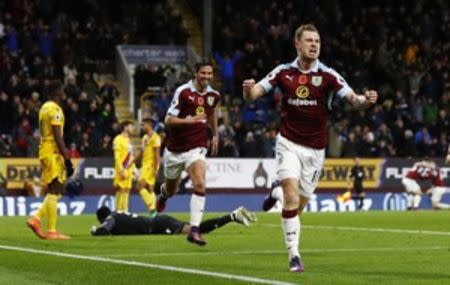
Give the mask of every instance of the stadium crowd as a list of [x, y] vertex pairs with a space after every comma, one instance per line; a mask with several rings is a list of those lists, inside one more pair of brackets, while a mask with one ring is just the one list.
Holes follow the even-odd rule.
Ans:
[[118, 89], [108, 80], [104, 80], [98, 85], [99, 73], [113, 73], [115, 45], [131, 43], [136, 44], [186, 44], [187, 33], [179, 13], [162, 0], [149, 2], [142, 0], [121, 1], [89, 0], [71, 1], [33, 0], [13, 1], [15, 0], [0, 1], [0, 157], [36, 157], [39, 143], [38, 118], [38, 111], [41, 104], [46, 101], [48, 84], [57, 79], [64, 82], [66, 96], [62, 103], [66, 118], [65, 139], [72, 157], [87, 156], [112, 156], [111, 141], [119, 130], [114, 104], [114, 100], [118, 95]]
[[[296, 56], [292, 41], [294, 31], [300, 23], [312, 22], [319, 28], [322, 38], [322, 61], [336, 69], [358, 93], [370, 88], [379, 90], [380, 99], [377, 105], [366, 111], [352, 110], [338, 100], [334, 100], [330, 123], [328, 155], [333, 157], [424, 156], [444, 156], [450, 139], [450, 15], [449, 4], [444, 0], [421, 1], [332, 1], [241, 1], [224, 0], [215, 2], [213, 57], [220, 68], [223, 98], [219, 116], [220, 143], [219, 156], [232, 157], [272, 157], [279, 118], [281, 95], [279, 91], [249, 104], [242, 100], [241, 85], [243, 79], [252, 77], [259, 80], [278, 64], [292, 61]], [[169, 8], [165, 1], [148, 2], [140, 0], [121, 2], [96, 0], [92, 1], [78, 1], [76, 5], [65, 1], [52, 5], [44, 5], [52, 1], [21, 1], [30, 5], [25, 9], [16, 8], [15, 1], [7, 1], [0, 5], [0, 69], [7, 71], [0, 74], [0, 156], [32, 155], [36, 150], [36, 108], [45, 98], [45, 83], [52, 78], [64, 78], [67, 97], [64, 105], [70, 130], [66, 130], [75, 155], [111, 155], [110, 143], [118, 127], [115, 117], [113, 99], [117, 92], [112, 84], [99, 87], [93, 79], [96, 72], [101, 72], [113, 58], [113, 46], [119, 43], [158, 44], [185, 44], [187, 36], [180, 13]], [[136, 88], [143, 91], [150, 86], [161, 86], [157, 96], [153, 96], [151, 117], [162, 122], [175, 87], [185, 81], [189, 73], [186, 69], [151, 65], [137, 67], [135, 75]], [[32, 10], [37, 17], [30, 17]]]

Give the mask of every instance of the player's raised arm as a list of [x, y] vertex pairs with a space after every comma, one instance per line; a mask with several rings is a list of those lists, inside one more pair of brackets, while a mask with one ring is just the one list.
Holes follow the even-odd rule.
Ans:
[[377, 91], [373, 90], [369, 90], [362, 94], [356, 94], [343, 77], [337, 72], [333, 68], [328, 68], [327, 73], [331, 75], [330, 80], [331, 86], [333, 90], [339, 97], [344, 98], [355, 108], [359, 109], [363, 108], [367, 108], [371, 106], [377, 102], [378, 96]]
[[373, 90], [368, 90], [363, 94], [359, 95], [352, 91], [347, 94], [346, 97], [347, 100], [353, 107], [358, 108], [366, 108], [371, 106], [376, 103], [378, 98], [378, 94], [377, 91]]
[[244, 100], [248, 101], [252, 101], [257, 99], [258, 98], [263, 96], [266, 92], [262, 85], [258, 83], [259, 84], [256, 84], [254, 79], [248, 79], [243, 81], [243, 86], [242, 84], [243, 90], [243, 96]]

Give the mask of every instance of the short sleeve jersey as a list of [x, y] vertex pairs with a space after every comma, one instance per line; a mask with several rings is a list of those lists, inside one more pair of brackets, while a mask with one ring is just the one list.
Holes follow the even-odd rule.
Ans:
[[327, 126], [328, 116], [333, 98], [335, 94], [339, 97], [344, 97], [352, 91], [352, 90], [341, 75], [331, 68], [327, 67], [318, 60], [310, 71], [304, 73], [299, 67], [297, 59], [291, 63], [279, 65], [273, 70], [263, 79], [259, 82], [267, 93], [277, 86], [283, 94], [282, 99], [280, 134], [295, 143], [316, 149], [321, 149], [325, 148], [328, 142], [328, 131]]
[[[220, 98], [220, 93], [209, 86], [203, 94], [197, 91], [192, 80], [187, 83], [177, 88], [175, 92], [170, 106], [167, 112], [168, 115], [180, 118], [192, 117], [201, 114], [206, 114], [208, 118], [215, 112], [215, 108], [219, 102]], [[186, 125], [169, 127], [167, 141], [167, 149], [173, 152], [183, 152], [188, 151], [197, 147], [206, 147], [208, 138], [207, 133], [207, 121]]]
[[134, 165], [130, 165], [133, 153], [133, 147], [131, 143], [129, 138], [121, 134], [119, 134], [114, 138], [113, 143], [113, 147], [115, 164], [115, 168], [116, 172], [121, 170], [125, 168], [127, 168], [131, 169]]
[[62, 109], [59, 105], [52, 101], [48, 101], [42, 105], [39, 111], [39, 124], [40, 136], [39, 157], [40, 159], [51, 154], [58, 153], [59, 152], [53, 132], [52, 127], [55, 126], [59, 128], [62, 135], [63, 133], [65, 118]]
[[153, 165], [155, 155], [154, 150], [154, 148], [160, 148], [161, 146], [161, 138], [158, 133], [154, 132], [153, 133], [150, 137], [147, 134], [143, 136], [142, 141], [142, 148], [143, 152], [142, 167], [152, 167]]

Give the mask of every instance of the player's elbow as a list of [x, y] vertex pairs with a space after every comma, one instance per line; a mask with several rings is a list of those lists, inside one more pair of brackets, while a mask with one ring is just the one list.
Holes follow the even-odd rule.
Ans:
[[164, 121], [165, 125], [170, 126], [172, 122], [172, 120], [171, 116], [168, 115], [166, 116]]

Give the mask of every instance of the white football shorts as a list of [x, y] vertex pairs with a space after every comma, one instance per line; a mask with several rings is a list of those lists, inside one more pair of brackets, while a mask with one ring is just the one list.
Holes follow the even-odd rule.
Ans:
[[436, 186], [432, 188], [431, 197], [431, 201], [434, 203], [438, 203], [442, 200], [442, 196], [447, 193], [450, 193], [450, 187], [446, 187]]
[[419, 185], [415, 180], [405, 177], [403, 177], [402, 182], [403, 186], [404, 185], [406, 192], [416, 194], [421, 194], [421, 189]]
[[207, 149], [202, 147], [198, 147], [185, 152], [180, 152], [178, 153], [169, 151], [166, 147], [163, 158], [164, 168], [164, 176], [168, 179], [175, 179], [181, 176], [182, 171], [186, 169], [194, 162], [198, 160], [206, 161]]
[[319, 181], [325, 158], [325, 149], [315, 149], [297, 144], [279, 135], [278, 134], [275, 151], [276, 150], [277, 171], [278, 179], [281, 181], [288, 178], [293, 178], [299, 181], [299, 195], [309, 198], [315, 190]]

